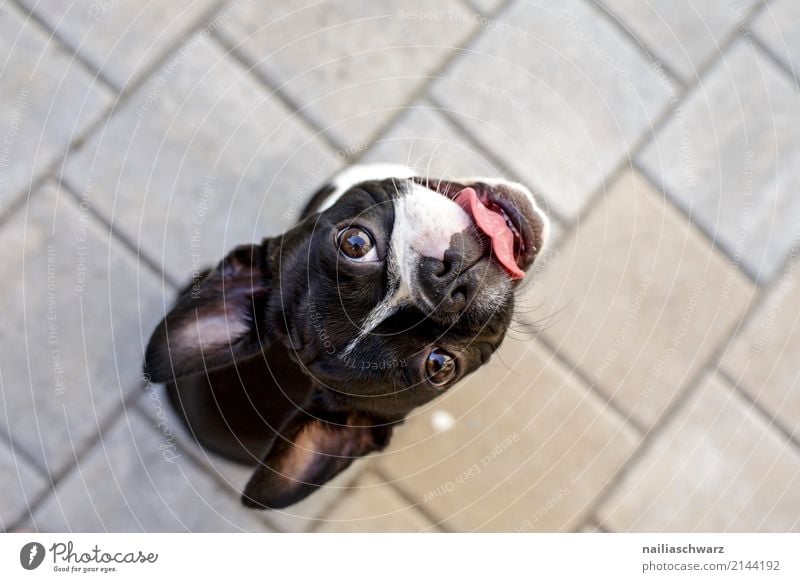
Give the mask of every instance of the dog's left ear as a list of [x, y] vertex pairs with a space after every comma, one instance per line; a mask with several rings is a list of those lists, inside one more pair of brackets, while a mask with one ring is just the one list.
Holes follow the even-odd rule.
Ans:
[[360, 413], [332, 413], [319, 406], [312, 405], [305, 410], [298, 410], [278, 433], [271, 448], [249, 481], [242, 496], [243, 505], [258, 509], [277, 509], [286, 507], [301, 500], [350, 466], [355, 459], [376, 451], [382, 450], [388, 445], [392, 432], [393, 425]]
[[244, 245], [236, 248], [215, 268], [183, 292], [176, 305], [158, 326], [151, 337], [145, 355], [145, 372], [153, 382], [167, 382], [183, 376], [202, 372], [229, 365], [239, 358], [247, 357], [267, 347], [270, 330], [263, 329], [263, 317], [258, 316], [265, 308], [268, 292], [271, 285], [269, 270], [266, 263], [267, 241], [261, 245]]

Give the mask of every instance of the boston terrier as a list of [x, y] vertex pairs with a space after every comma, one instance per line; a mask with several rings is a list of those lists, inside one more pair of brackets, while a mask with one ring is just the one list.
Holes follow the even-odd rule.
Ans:
[[439, 396], [488, 361], [503, 340], [513, 314], [514, 291], [546, 243], [550, 223], [529, 190], [522, 185], [498, 179], [472, 178], [451, 181], [420, 176], [402, 165], [363, 165], [344, 170], [312, 197], [298, 225], [279, 236], [233, 249], [216, 268], [207, 271], [181, 293], [174, 307], [154, 331], [146, 351], [144, 369], [149, 381], [166, 383], [170, 401], [199, 444], [230, 459], [256, 467], [241, 497], [244, 505], [254, 508], [282, 508], [300, 501], [348, 467], [353, 460], [386, 447], [395, 428], [409, 412]]

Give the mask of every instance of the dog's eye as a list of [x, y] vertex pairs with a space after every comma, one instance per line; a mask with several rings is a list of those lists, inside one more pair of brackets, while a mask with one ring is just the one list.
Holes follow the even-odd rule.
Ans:
[[352, 260], [361, 262], [368, 261], [372, 261], [377, 259], [377, 252], [371, 235], [364, 229], [357, 227], [349, 227], [340, 231], [338, 239], [341, 253]]
[[425, 365], [427, 377], [431, 384], [438, 387], [443, 386], [448, 383], [454, 378], [456, 371], [456, 366], [455, 359], [448, 353], [438, 348], [434, 348], [430, 353], [427, 358]]

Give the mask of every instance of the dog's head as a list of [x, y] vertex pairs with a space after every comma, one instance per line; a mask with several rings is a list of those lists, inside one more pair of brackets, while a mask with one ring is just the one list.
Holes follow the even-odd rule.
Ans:
[[283, 235], [236, 249], [181, 298], [152, 336], [146, 355], [145, 369], [154, 381], [166, 381], [228, 365], [268, 349], [272, 342], [281, 342], [317, 386], [308, 403], [289, 418], [244, 492], [243, 501], [253, 507], [282, 507], [296, 502], [346, 468], [355, 458], [386, 447], [394, 425], [413, 409], [433, 399], [484, 364], [501, 343], [512, 317], [515, 288], [546, 242], [549, 222], [526, 187], [501, 180], [471, 179], [448, 181], [418, 177], [402, 166], [356, 166], [340, 175], [315, 198], [313, 213]]

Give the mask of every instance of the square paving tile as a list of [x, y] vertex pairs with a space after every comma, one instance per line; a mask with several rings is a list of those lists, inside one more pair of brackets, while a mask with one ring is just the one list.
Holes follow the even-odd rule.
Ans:
[[797, 355], [800, 351], [800, 275], [798, 271], [800, 267], [796, 262], [790, 265], [784, 275], [776, 281], [774, 288], [756, 313], [749, 320], [747, 328], [743, 330], [723, 360], [723, 368], [733, 380], [778, 419], [789, 431], [800, 437], [800, 369], [797, 362]]
[[[384, 162], [405, 164], [415, 169], [419, 174], [452, 179], [477, 176], [486, 177], [503, 177], [507, 179], [514, 179], [506, 167], [499, 166], [484, 152], [456, 129], [436, 107], [426, 102], [422, 102], [410, 107], [401, 115], [392, 128], [375, 142], [358, 163], [379, 163]], [[551, 216], [550, 241], [555, 242], [561, 234], [561, 228], [555, 217]], [[548, 201], [539, 195], [539, 203], [544, 206]]]
[[639, 174], [626, 172], [610, 189], [600, 205], [566, 237], [540, 278], [531, 284], [522, 304], [541, 307], [527, 316], [538, 321], [548, 342], [580, 368], [595, 385], [646, 428], [650, 426], [728, 337], [756, 292], [752, 284], [699, 234], [693, 226]]
[[[166, 2], [128, 2], [88, 0], [77, 0], [69, 2], [42, 2], [38, 0], [21, 0], [26, 7], [36, 12], [63, 40], [78, 51], [119, 90], [136, 78], [197, 23], [202, 14], [216, 4], [218, 0], [181, 0]], [[240, 2], [233, 2], [234, 9]]]
[[8, 443], [4, 440], [0, 440], [0, 473], [3, 477], [0, 481], [0, 531], [7, 531], [15, 522], [23, 517], [29, 506], [49, 485], [49, 481], [17, 451], [12, 451]]
[[798, 77], [800, 77], [800, 4], [793, 0], [775, 0], [767, 5], [761, 12], [753, 25], [753, 29], [758, 38]]
[[800, 198], [796, 194], [800, 186], [800, 119], [797, 113], [800, 101], [795, 84], [768, 58], [743, 39], [731, 47], [724, 61], [716, 64], [703, 79], [701, 87], [694, 90], [641, 155], [641, 163], [667, 190], [695, 221], [755, 278], [767, 283], [779, 271], [793, 242], [800, 234]]
[[224, 51], [206, 36], [195, 36], [114, 115], [107, 127], [68, 160], [66, 179], [80, 193], [88, 187], [95, 193], [97, 207], [118, 229], [177, 278], [188, 281], [194, 271], [216, 263], [234, 246], [277, 234], [296, 221], [303, 206], [323, 180], [339, 166], [338, 158], [318, 143], [275, 98], [270, 97], [245, 69], [224, 56]]
[[634, 0], [601, 0], [633, 35], [646, 46], [655, 59], [659, 59], [680, 76], [685, 83], [689, 84], [697, 78], [697, 71], [710, 61], [720, 56], [720, 48], [730, 36], [740, 30], [748, 30], [746, 16], [759, 0], [745, 0], [734, 2], [709, 2], [686, 0], [651, 0], [647, 2], [638, 2]]
[[3, 105], [0, 117], [0, 211], [7, 206], [65, 152], [70, 141], [82, 135], [90, 124], [104, 114], [113, 97], [109, 91], [94, 81], [93, 76], [57, 47], [37, 24], [29, 20], [11, 3], [0, 4], [0, 54], [4, 55], [0, 75], [0, 101]]
[[[0, 289], [0, 309], [5, 321], [0, 331], [0, 366], [3, 378], [3, 397], [0, 401], [0, 426], [44, 469], [57, 476], [74, 458], [74, 453], [82, 451], [112, 410], [120, 408], [123, 400], [140, 382], [143, 347], [153, 327], [161, 317], [162, 291], [160, 282], [103, 229], [95, 225], [90, 214], [79, 206], [70, 195], [49, 184], [24, 207], [17, 210], [0, 231], [0, 261], [6, 274]], [[91, 198], [83, 202], [91, 206]]]
[[39, 531], [119, 531], [123, 532], [154, 531], [269, 531], [259, 513], [243, 507], [231, 493], [211, 476], [201, 470], [178, 449], [166, 448], [168, 441], [137, 412], [133, 410], [122, 418], [83, 461], [57, 488], [54, 495], [34, 514], [34, 526]]
[[432, 89], [435, 102], [450, 110], [460, 123], [523, 179], [545, 194], [550, 205], [564, 218], [571, 218], [578, 212], [590, 194], [602, 185], [606, 175], [625, 159], [626, 153], [648, 130], [668, 101], [669, 95], [660, 84], [657, 72], [643, 57], [639, 50], [600, 15], [597, 8], [576, 0], [564, 2], [517, 2], [499, 15], [497, 25], [483, 34], [468, 53], [463, 56]]
[[[232, 494], [238, 498], [255, 469], [228, 460], [200, 447], [177, 416], [168, 401], [162, 386], [149, 386], [147, 390], [148, 396], [142, 399], [138, 404], [146, 416], [154, 422], [153, 426], [172, 434], [186, 452], [207, 467], [208, 471], [229, 487]], [[263, 514], [266, 520], [279, 531], [288, 532], [303, 532], [312, 529], [318, 522], [317, 518], [329, 507], [351, 491], [350, 485], [364, 469], [365, 461], [357, 461], [341, 474], [301, 502], [285, 509], [268, 511]]]
[[493, 177], [503, 174], [502, 169], [497, 167], [477, 148], [455, 129], [448, 122], [436, 109], [426, 104], [420, 104], [412, 107], [402, 114], [390, 131], [379, 139], [363, 158], [364, 162], [388, 162], [405, 164], [415, 169], [418, 173], [435, 177], [456, 178], [475, 176], [486, 176]]
[[777, 532], [800, 531], [800, 454], [751, 410], [746, 402], [718, 379], [713, 377], [708, 379], [682, 408], [601, 508], [599, 514], [602, 524], [616, 531], [669, 532]]
[[354, 491], [337, 503], [333, 509], [322, 521], [322, 526], [316, 531], [328, 533], [340, 532], [345, 533], [365, 532], [388, 533], [436, 531], [418, 510], [390, 487], [368, 472], [354, 484]]
[[252, 2], [221, 28], [224, 35], [265, 75], [276, 83], [339, 143], [348, 148], [362, 148], [389, 119], [419, 91], [455, 47], [464, 42], [475, 25], [471, 20], [473, 13], [455, 0], [446, 0], [433, 4], [419, 0], [388, 0], [381, 2], [366, 0], [331, 0], [316, 3], [276, 0], [268, 4]]
[[536, 343], [508, 339], [487, 365], [429, 406], [414, 414], [404, 426], [397, 428], [392, 446], [375, 460], [394, 486], [403, 490], [445, 529], [459, 531], [571, 531], [584, 522], [594, 498], [621, 467], [638, 440], [619, 417]]

